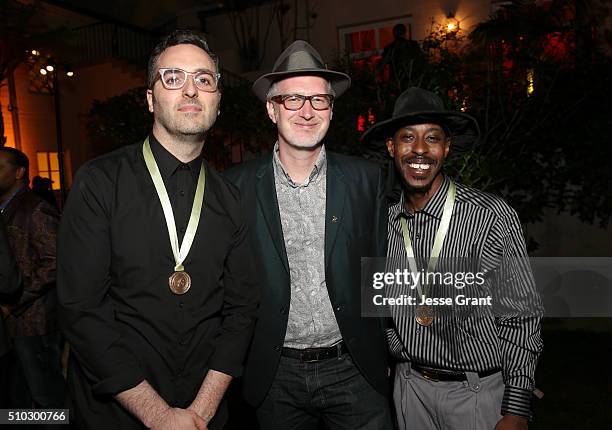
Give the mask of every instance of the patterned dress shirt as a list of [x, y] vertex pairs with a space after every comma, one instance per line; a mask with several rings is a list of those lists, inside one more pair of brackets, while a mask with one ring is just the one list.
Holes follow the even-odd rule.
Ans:
[[296, 184], [286, 172], [279, 158], [277, 142], [274, 151], [273, 163], [275, 176], [275, 184], [284, 239], [290, 271], [291, 287], [290, 308], [284, 346], [294, 348], [327, 347], [341, 341], [341, 335], [333, 310], [326, 285], [324, 259], [326, 188], [326, 176], [327, 166], [325, 149], [323, 146], [313, 169], [307, 181], [302, 184]]

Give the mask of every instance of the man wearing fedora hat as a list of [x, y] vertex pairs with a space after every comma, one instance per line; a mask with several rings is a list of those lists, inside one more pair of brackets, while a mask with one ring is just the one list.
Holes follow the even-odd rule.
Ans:
[[387, 336], [391, 353], [397, 361], [393, 394], [399, 429], [472, 429], [493, 430], [526, 429], [531, 413], [531, 401], [536, 364], [542, 348], [540, 333], [541, 304], [527, 260], [527, 251], [517, 213], [499, 197], [456, 183], [441, 171], [449, 152], [467, 150], [478, 141], [479, 129], [475, 119], [464, 113], [447, 111], [438, 95], [419, 88], [409, 88], [397, 98], [392, 117], [371, 127], [362, 138], [365, 144], [386, 149], [393, 159], [395, 169], [401, 177], [403, 191], [399, 202], [389, 208], [387, 271], [406, 270], [415, 275], [409, 287], [396, 281], [386, 286], [387, 297], [412, 296], [414, 300], [400, 306], [388, 306], [390, 321]]
[[351, 79], [345, 74], [327, 69], [317, 51], [305, 41], [296, 41], [285, 50], [276, 61], [272, 72], [262, 76], [253, 84], [253, 91], [266, 106], [269, 118], [277, 126], [278, 138], [272, 153], [229, 171], [226, 176], [239, 187], [249, 224], [251, 244], [258, 263], [262, 297], [257, 324], [244, 375], [244, 391], [247, 401], [257, 407], [258, 420], [262, 429], [317, 429], [322, 421], [328, 429], [393, 429], [387, 398], [387, 354], [383, 327], [380, 320], [360, 317], [360, 257], [385, 255], [386, 218], [383, 179], [380, 169], [366, 161], [326, 151], [323, 141], [330, 123], [334, 99], [347, 90]]

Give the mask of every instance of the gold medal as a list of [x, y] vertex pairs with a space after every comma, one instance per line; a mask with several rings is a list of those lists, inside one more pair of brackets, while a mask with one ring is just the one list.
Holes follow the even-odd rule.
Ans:
[[177, 271], [172, 274], [169, 278], [169, 287], [172, 292], [177, 295], [182, 295], [188, 292], [191, 286], [191, 277], [187, 272], [183, 271]]
[[431, 325], [433, 323], [435, 316], [433, 307], [431, 306], [421, 305], [423, 306], [417, 306], [415, 319], [419, 325], [426, 327]]

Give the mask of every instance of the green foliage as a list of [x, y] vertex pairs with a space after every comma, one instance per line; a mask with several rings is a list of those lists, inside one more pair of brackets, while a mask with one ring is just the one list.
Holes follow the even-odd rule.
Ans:
[[[578, 30], [584, 26], [597, 27], [597, 19], [605, 19], [605, 14], [584, 8], [583, 1], [557, 0], [548, 10], [529, 2], [514, 2], [489, 21], [478, 26], [468, 39], [456, 34], [449, 35], [436, 26], [421, 45], [424, 61], [413, 61], [397, 69], [391, 79], [385, 79], [385, 71], [369, 60], [359, 65], [343, 56], [330, 68], [347, 72], [352, 78], [352, 88], [335, 102], [333, 119], [325, 143], [332, 150], [366, 157], [387, 165], [386, 149], [371, 150], [359, 144], [358, 120], [361, 115], [367, 128], [373, 123], [390, 117], [396, 97], [409, 86], [417, 85], [440, 94], [450, 109], [462, 109], [476, 118], [481, 126], [482, 138], [473, 151], [453, 157], [445, 167], [447, 172], [465, 184], [501, 195], [517, 210], [523, 223], [541, 220], [544, 209], [569, 210], [588, 222], [608, 225], [612, 212], [612, 171], [603, 163], [612, 158], [608, 137], [612, 132], [612, 118], [609, 111], [612, 65], [609, 57], [598, 51], [597, 40]], [[231, 145], [241, 144], [243, 153], [258, 154], [270, 148], [276, 139], [275, 127], [267, 117], [264, 105], [252, 93], [248, 83], [224, 89], [220, 115], [207, 140], [205, 151], [216, 166], [223, 168], [231, 163]], [[144, 101], [144, 89], [138, 89], [93, 105], [90, 129], [93, 139], [117, 146], [133, 142], [144, 137], [150, 128], [150, 119]], [[534, 93], [527, 92], [529, 75], [533, 78]], [[99, 143], [98, 150], [103, 151], [108, 148]]]
[[[581, 18], [582, 24], [596, 28], [596, 18], [589, 10], [577, 11], [575, 2], [558, 0], [548, 10], [529, 2], [514, 2], [489, 21], [481, 24], [466, 41], [459, 35], [448, 35], [436, 27], [421, 45], [426, 61], [422, 68], [403, 68], [411, 72], [386, 80], [381, 78], [381, 70], [367, 62], [359, 67], [346, 58], [339, 59], [336, 66], [350, 74], [353, 81], [350, 91], [335, 105], [334, 124], [330, 129], [328, 145], [343, 152], [360, 154], [383, 163], [389, 159], [384, 148], [373, 150], [358, 145], [357, 118], [372, 113], [377, 121], [389, 118], [397, 95], [410, 86], [417, 85], [440, 94], [449, 109], [462, 109], [477, 118], [482, 130], [481, 140], [472, 152], [453, 157], [444, 169], [465, 184], [501, 195], [517, 210], [523, 223], [539, 221], [545, 209], [569, 210], [587, 222], [607, 225], [612, 214], [612, 172], [599, 163], [612, 157], [612, 150], [605, 137], [612, 133], [612, 118], [609, 113], [610, 78], [612, 70], [611, 58], [597, 51], [597, 40], [588, 38], [581, 40], [576, 19]], [[529, 76], [533, 79], [534, 90], [530, 95], [527, 90]]]
[[137, 87], [117, 96], [112, 97], [103, 101], [95, 100], [89, 113], [89, 119], [87, 124], [89, 137], [93, 145], [94, 156], [109, 152], [122, 146], [134, 143], [145, 138], [151, 130], [152, 124], [152, 116], [148, 111], [145, 94], [146, 94], [146, 87]]
[[274, 124], [269, 120], [265, 106], [254, 94], [251, 90], [251, 82], [245, 81], [240, 85], [222, 90], [221, 113], [217, 120], [216, 125], [222, 133], [229, 133], [233, 141], [237, 140], [242, 143], [244, 150], [254, 154], [259, 154], [271, 148], [276, 140], [276, 130]]

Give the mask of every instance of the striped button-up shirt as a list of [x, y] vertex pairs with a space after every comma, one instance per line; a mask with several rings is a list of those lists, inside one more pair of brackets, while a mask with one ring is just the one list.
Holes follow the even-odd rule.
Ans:
[[[501, 413], [530, 417], [535, 368], [542, 346], [540, 323], [543, 310], [529, 266], [524, 238], [517, 214], [509, 205], [496, 196], [457, 184], [456, 199], [448, 232], [443, 243], [435, 273], [473, 272], [485, 281], [461, 287], [455, 277], [451, 285], [437, 284], [431, 285], [428, 297], [452, 298], [452, 306], [435, 306], [435, 320], [430, 326], [422, 327], [415, 320], [415, 306], [390, 306], [393, 323], [387, 334], [392, 355], [401, 361], [409, 360], [421, 365], [459, 371], [483, 372], [502, 368], [505, 387]], [[419, 271], [426, 269], [441, 218], [450, 180], [445, 176], [442, 185], [421, 211], [410, 213], [406, 210], [403, 198], [389, 209], [387, 272], [409, 268], [400, 219], [406, 218]], [[387, 296], [400, 297], [402, 293], [415, 297], [417, 303], [421, 303], [417, 290], [396, 284], [387, 288]], [[491, 305], [457, 305], [456, 299], [459, 294], [469, 297], [491, 297]]]

